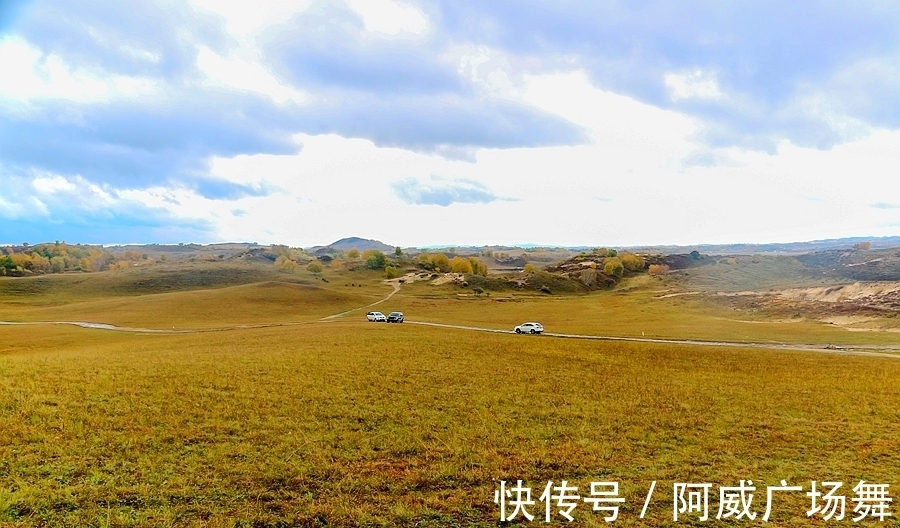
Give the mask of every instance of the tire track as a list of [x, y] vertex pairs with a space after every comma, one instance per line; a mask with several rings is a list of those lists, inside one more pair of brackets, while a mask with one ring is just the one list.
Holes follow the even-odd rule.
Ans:
[[[810, 351], [843, 355], [854, 355], [900, 359], [900, 354], [873, 351], [875, 350], [900, 350], [898, 347], [884, 346], [862, 346], [832, 347], [832, 345], [744, 342], [716, 341], [704, 341], [700, 340], [610, 336], [557, 333], [544, 332], [541, 336], [568, 339], [633, 342], [721, 347], [744, 348], [754, 348], [797, 351]], [[470, 326], [406, 320], [407, 323], [418, 325], [474, 331], [508, 334], [516, 334], [512, 331]]]

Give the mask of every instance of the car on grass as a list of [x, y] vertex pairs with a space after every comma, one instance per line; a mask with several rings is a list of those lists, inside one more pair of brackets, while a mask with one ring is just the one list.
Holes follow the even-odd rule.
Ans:
[[402, 323], [404, 320], [404, 316], [402, 312], [391, 312], [387, 318], [387, 322], [392, 323]]
[[376, 311], [366, 313], [367, 320], [371, 322], [385, 322], [388, 320], [383, 313]]
[[529, 334], [541, 334], [543, 331], [543, 327], [540, 323], [532, 322], [526, 322], [514, 328], [514, 332], [518, 334], [526, 333]]

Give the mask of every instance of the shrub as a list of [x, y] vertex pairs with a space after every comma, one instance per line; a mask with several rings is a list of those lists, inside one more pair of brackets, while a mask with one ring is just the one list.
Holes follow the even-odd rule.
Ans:
[[528, 263], [523, 267], [523, 272], [526, 273], [532, 274], [536, 272], [536, 269], [534, 265], [530, 263]]
[[55, 256], [50, 259], [50, 265], [52, 273], [62, 273], [66, 268], [65, 264], [65, 259], [59, 256]]
[[307, 265], [306, 269], [311, 272], [315, 274], [322, 273], [323, 269], [322, 265], [317, 262], [313, 261]]
[[432, 257], [431, 261], [433, 265], [433, 269], [435, 269], [444, 273], [449, 272], [451, 268], [449, 259], [446, 254], [442, 253], [438, 253]]
[[605, 274], [616, 277], [621, 277], [624, 272], [624, 267], [621, 261], [618, 257], [610, 257], [605, 260], [603, 269]]
[[474, 257], [469, 257], [469, 262], [472, 268], [472, 273], [478, 275], [487, 276], [488, 271], [487, 266], [478, 259]]
[[423, 253], [418, 256], [419, 266], [429, 270], [438, 271], [445, 273], [451, 271], [451, 262], [445, 253], [432, 254], [428, 253]]
[[654, 275], [664, 275], [668, 274], [669, 270], [669, 266], [665, 264], [651, 264], [648, 269], [649, 274]]
[[356, 249], [354, 248], [349, 250], [346, 254], [346, 258], [349, 260], [355, 260], [360, 258], [360, 252]]
[[386, 266], [384, 270], [384, 274], [385, 278], [390, 279], [396, 278], [400, 275], [400, 271], [398, 268], [391, 266]]
[[468, 259], [460, 257], [454, 257], [450, 262], [450, 271], [455, 273], [472, 274], [473, 272], [472, 266]]
[[384, 269], [387, 264], [387, 258], [380, 250], [367, 250], [362, 255], [365, 261], [366, 267], [373, 270]]
[[283, 255], [276, 257], [275, 266], [282, 271], [293, 272], [299, 268], [299, 264], [295, 261]]
[[622, 253], [619, 257], [621, 261], [624, 268], [629, 271], [640, 271], [644, 269], [645, 263], [644, 259], [637, 255], [630, 253]]

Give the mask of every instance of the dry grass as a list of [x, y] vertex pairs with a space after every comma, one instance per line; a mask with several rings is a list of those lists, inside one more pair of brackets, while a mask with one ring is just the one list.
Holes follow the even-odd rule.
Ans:
[[[140, 336], [75, 329], [2, 328], [3, 342], [0, 429], [0, 518], [18, 525], [235, 525], [324, 524], [491, 525], [497, 510], [490, 500], [496, 479], [525, 479], [535, 485], [564, 478], [582, 485], [601, 477], [620, 481], [627, 501], [620, 524], [636, 525], [643, 490], [652, 479], [669, 488], [676, 479], [731, 484], [742, 478], [773, 484], [783, 478], [796, 483], [822, 479], [892, 481], [900, 471], [895, 439], [900, 437], [900, 361], [760, 351], [578, 342], [344, 321], [299, 327], [174, 336]], [[661, 494], [650, 525], [671, 515]], [[8, 343], [41, 340], [34, 349], [22, 351]], [[780, 520], [803, 513], [799, 506], [780, 512]], [[581, 519], [596, 521], [583, 507]]]
[[[356, 526], [361, 525], [494, 526], [498, 510], [492, 499], [497, 480], [523, 479], [536, 488], [565, 478], [585, 490], [591, 480], [619, 480], [626, 502], [617, 525], [660, 525], [671, 521], [671, 488], [674, 480], [731, 485], [748, 478], [762, 489], [783, 479], [808, 487], [810, 480], [872, 481], [899, 485], [900, 360], [808, 353], [582, 341], [367, 323], [360, 316], [299, 326], [189, 334], [143, 335], [66, 327], [0, 327], [0, 526]], [[236, 313], [262, 318], [290, 311], [308, 318], [387, 293], [374, 274], [348, 276], [326, 272], [331, 281], [316, 287], [260, 284], [137, 296], [71, 294], [54, 306], [38, 295], [1, 306], [5, 317], [27, 308], [32, 316], [68, 310], [139, 324], [169, 324], [167, 312], [180, 310], [196, 326], [229, 324]], [[630, 333], [651, 321], [672, 334], [728, 336], [731, 328], [700, 302], [683, 297], [655, 300], [649, 289], [559, 299], [533, 296], [520, 303], [455, 298], [456, 289], [409, 284], [384, 310], [403, 309], [409, 318], [503, 326], [540, 313], [546, 326], [589, 328], [596, 318]], [[778, 503], [773, 525], [808, 525], [805, 496]], [[659, 489], [646, 520], [637, 519], [648, 484], [655, 479]], [[605, 525], [583, 505], [574, 512], [581, 525]], [[809, 327], [797, 340], [824, 335], [819, 327]], [[364, 282], [365, 288], [344, 287], [344, 279]]]
[[190, 263], [150, 268], [114, 271], [92, 274], [57, 275], [0, 281], [0, 321], [83, 321], [155, 329], [185, 329], [218, 327], [230, 325], [306, 321], [365, 305], [382, 298], [393, 289], [371, 274], [357, 274], [352, 277], [355, 285], [365, 283], [365, 288], [323, 281], [306, 272], [298, 274], [279, 273], [270, 265], [222, 265], [206, 263]]
[[530, 292], [494, 292], [489, 296], [474, 294], [472, 290], [449, 285], [437, 287], [422, 283], [409, 284], [395, 296], [392, 305], [405, 313], [410, 320], [485, 327], [508, 330], [525, 321], [540, 321], [548, 332], [629, 337], [706, 340], [711, 341], [852, 345], [898, 345], [897, 333], [890, 332], [850, 332], [844, 328], [821, 321], [821, 312], [814, 318], [780, 313], [775, 316], [764, 311], [738, 311], [700, 295], [665, 295], [673, 291], [683, 292], [677, 283], [661, 277], [644, 276], [628, 282], [621, 288], [584, 295], [547, 295]]

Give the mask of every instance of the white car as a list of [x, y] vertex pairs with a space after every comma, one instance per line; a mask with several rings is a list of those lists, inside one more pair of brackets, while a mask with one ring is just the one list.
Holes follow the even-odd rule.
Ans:
[[532, 322], [526, 322], [514, 328], [515, 333], [520, 334], [522, 333], [539, 334], [543, 332], [543, 327], [540, 323]]
[[376, 311], [372, 312], [368, 312], [366, 315], [368, 321], [373, 322], [386, 322], [387, 320], [386, 316], [383, 313]]

